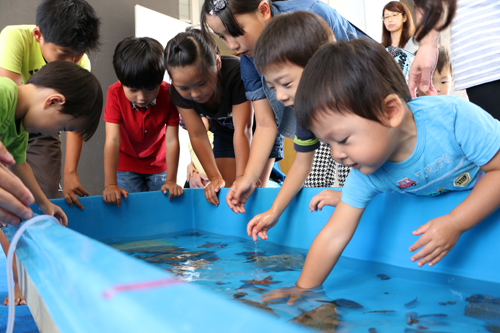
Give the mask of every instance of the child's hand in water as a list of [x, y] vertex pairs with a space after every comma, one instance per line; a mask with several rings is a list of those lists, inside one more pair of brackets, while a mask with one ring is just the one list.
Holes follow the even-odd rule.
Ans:
[[257, 186], [255, 182], [248, 178], [243, 176], [237, 179], [230, 188], [226, 197], [226, 202], [231, 209], [236, 213], [245, 213], [244, 205], [253, 192]]
[[463, 232], [466, 230], [459, 229], [448, 214], [431, 220], [417, 229], [412, 234], [416, 236], [421, 235], [421, 237], [408, 249], [413, 252], [424, 246], [423, 248], [411, 257], [412, 261], [418, 261], [419, 268], [427, 263], [432, 266], [439, 262], [454, 246]]
[[287, 299], [287, 305], [293, 305], [297, 301], [303, 298], [315, 299], [316, 300], [319, 298], [327, 298], [321, 286], [313, 288], [303, 288], [296, 286], [292, 287], [275, 289], [268, 293], [261, 295], [263, 296], [261, 300], [263, 302], [267, 302], [280, 299]]
[[310, 202], [309, 207], [310, 212], [317, 211], [321, 211], [323, 207], [327, 205], [330, 206], [336, 207], [340, 201], [341, 197], [341, 191], [328, 190], [324, 190], [313, 197]]
[[247, 225], [247, 232], [248, 236], [251, 236], [254, 241], [257, 241], [257, 235], [263, 240], [268, 239], [267, 232], [270, 229], [278, 222], [280, 216], [276, 214], [269, 211], [259, 214], [252, 218], [252, 219]]
[[169, 200], [175, 199], [176, 198], [183, 194], [183, 190], [182, 187], [177, 184], [173, 181], [166, 181], [166, 183], [161, 187], [161, 191], [165, 194], [166, 194], [168, 190], [169, 194]]
[[204, 190], [205, 196], [208, 202], [213, 205], [217, 206], [219, 205], [219, 201], [217, 195], [221, 188], [225, 187], [225, 182], [222, 177], [218, 176], [211, 178], [208, 183], [205, 187]]
[[107, 187], [106, 187], [104, 191], [103, 192], [103, 201], [108, 204], [114, 204], [118, 206], [119, 208], [121, 205], [121, 194], [122, 196], [122, 193], [126, 200], [128, 197], [128, 192], [125, 190], [121, 188], [116, 185], [112, 185]]

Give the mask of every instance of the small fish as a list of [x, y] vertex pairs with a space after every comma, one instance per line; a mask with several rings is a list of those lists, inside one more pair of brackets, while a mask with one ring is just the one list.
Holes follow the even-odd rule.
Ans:
[[220, 242], [216, 243], [212, 243], [208, 242], [200, 246], [197, 247], [200, 248], [208, 248], [216, 246], [220, 244]]
[[318, 300], [317, 301], [317, 302], [328, 303], [334, 304], [339, 307], [355, 309], [360, 308], [364, 308], [362, 305], [356, 302], [341, 298], [343, 299], [337, 299], [332, 301]]
[[234, 294], [233, 295], [234, 298], [239, 298], [247, 296], [247, 293], [243, 292], [237, 292]]
[[448, 304], [452, 305], [456, 304], [456, 301], [447, 301]]
[[310, 311], [308, 311], [299, 308], [302, 313], [289, 321], [296, 323], [304, 325], [309, 327], [315, 329], [325, 332], [335, 332], [335, 328], [339, 323], [338, 315], [334, 304], [324, 304]]
[[237, 253], [234, 255], [240, 255], [250, 257], [261, 256], [265, 254], [265, 252], [240, 252], [242, 253]]
[[377, 274], [376, 276], [380, 278], [382, 280], [389, 280], [391, 277], [387, 275], [383, 274]]
[[218, 246], [219, 248], [223, 248], [227, 247], [228, 244], [222, 244]]
[[221, 282], [219, 281], [214, 283], [217, 285], [221, 285], [230, 284], [230, 282]]
[[411, 325], [415, 323], [417, 323], [420, 321], [417, 318], [418, 316], [416, 312], [409, 312], [407, 313], [406, 314], [408, 320], [407, 321], [408, 326], [409, 325]]
[[410, 308], [414, 307], [417, 301], [418, 297], [416, 298], [412, 301], [409, 302], [404, 305], [406, 308]]
[[377, 332], [376, 328], [369, 328], [368, 332], [371, 333], [377, 333]]
[[198, 232], [193, 232], [192, 233], [188, 233], [181, 235], [183, 236], [196, 237], [200, 237], [203, 235]]
[[417, 329], [425, 330], [429, 329], [427, 327], [423, 326], [419, 325], [421, 326], [417, 326]]
[[397, 312], [394, 310], [378, 310], [374, 311], [371, 311], [363, 312], [363, 314], [370, 313], [388, 313]]
[[445, 302], [438, 302], [439, 306], [440, 305], [446, 306], [448, 304]]
[[267, 286], [273, 284], [281, 283], [281, 281], [272, 281], [272, 276], [269, 276], [262, 280], [240, 280], [245, 284], [240, 287], [237, 289], [241, 289], [251, 287], [255, 285], [262, 285]]
[[439, 314], [431, 314], [421, 315], [417, 317], [419, 318], [435, 317], [445, 317], [449, 316], [446, 314], [442, 314], [443, 313]]

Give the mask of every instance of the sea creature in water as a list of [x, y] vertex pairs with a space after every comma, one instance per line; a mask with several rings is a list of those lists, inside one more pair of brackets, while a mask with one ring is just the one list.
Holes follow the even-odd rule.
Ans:
[[447, 301], [448, 304], [452, 305], [456, 304], [456, 301]]
[[151, 247], [145, 247], [135, 248], [131, 250], [121, 250], [124, 251], [132, 252], [147, 253], [166, 253], [180, 250], [184, 249], [182, 247], [174, 246], [153, 246]]
[[377, 333], [377, 332], [376, 328], [369, 328], [368, 332], [371, 333]]
[[219, 281], [214, 283], [217, 285], [221, 285], [230, 284], [230, 282], [221, 282]]
[[182, 236], [195, 237], [199, 237], [204, 236], [198, 232], [190, 232], [192, 233], [187, 233], [182, 235]]
[[397, 311], [394, 310], [374, 310], [376, 311], [371, 311], [363, 312], [363, 314], [372, 313], [392, 313]]
[[414, 307], [417, 301], [418, 297], [413, 300], [409, 302], [404, 305], [406, 308], [410, 308]]
[[336, 311], [336, 308], [334, 304], [324, 304], [310, 311], [308, 311], [299, 308], [302, 313], [289, 321], [296, 323], [304, 325], [314, 329], [319, 330], [325, 332], [335, 332], [335, 328], [339, 323], [339, 316]]
[[256, 256], [254, 259], [255, 265], [258, 267], [267, 269], [269, 271], [274, 271], [279, 272], [292, 270], [297, 269], [301, 269], [303, 266], [305, 258], [303, 254], [297, 253], [287, 253], [283, 254], [268, 256]]
[[200, 248], [208, 248], [216, 246], [220, 244], [220, 242], [214, 243], [206, 242], [206, 243], [200, 246], [197, 247]]
[[227, 247], [228, 244], [222, 244], [217, 247], [219, 248], [223, 248]]
[[247, 293], [243, 292], [237, 292], [234, 294], [233, 295], [234, 298], [239, 298], [247, 296]]
[[270, 307], [265, 304], [248, 300], [247, 299], [239, 298], [238, 297], [238, 301], [264, 311], [268, 313], [278, 317], [278, 313], [277, 315]]
[[391, 277], [387, 275], [383, 274], [377, 274], [376, 276], [380, 278], [382, 280], [389, 280]]
[[144, 248], [148, 248], [158, 246], [172, 246], [174, 243], [163, 238], [159, 238], [161, 239], [146, 240], [129, 242], [127, 243], [123, 243], [107, 244], [110, 246], [118, 250], [123, 251], [136, 251], [136, 249]]
[[214, 252], [202, 251], [174, 251], [174, 252], [155, 255], [154, 256], [142, 258], [143, 259], [149, 262], [157, 263], [171, 261], [180, 261], [213, 253]]
[[448, 304], [445, 302], [438, 302], [439, 306], [440, 305], [446, 306]]
[[339, 307], [355, 309], [361, 308], [365, 308], [362, 305], [356, 302], [349, 300], [341, 298], [342, 299], [337, 299], [332, 301], [318, 300], [316, 301], [318, 302], [329, 303], [334, 304]]
[[266, 253], [264, 252], [240, 252], [242, 253], [237, 253], [234, 255], [239, 255], [246, 256], [247, 258], [247, 260], [253, 260], [255, 257], [264, 255]]
[[445, 314], [439, 313], [441, 314], [427, 314], [418, 316], [418, 318], [436, 317], [446, 317], [449, 315]]
[[282, 281], [274, 281], [272, 280], [272, 276], [269, 276], [262, 280], [241, 280], [244, 284], [240, 287], [237, 289], [242, 289], [252, 287], [256, 285], [261, 285], [268, 286], [272, 284], [282, 283], [280, 282]]
[[419, 323], [419, 320], [417, 319], [418, 315], [416, 312], [408, 312], [407, 314], [406, 312], [407, 320], [407, 324], [410, 325], [414, 324], [415, 323]]

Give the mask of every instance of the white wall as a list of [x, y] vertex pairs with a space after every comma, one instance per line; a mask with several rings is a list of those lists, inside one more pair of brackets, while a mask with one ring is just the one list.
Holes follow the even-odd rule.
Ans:
[[[184, 31], [190, 25], [186, 23], [171, 17], [138, 5], [135, 5], [135, 37], [150, 37], [157, 40], [165, 47], [169, 40], [179, 33]], [[177, 179], [177, 183], [182, 186], [183, 186], [186, 179], [187, 170], [185, 169], [191, 160], [188, 148], [189, 137], [187, 131], [179, 127], [180, 155]], [[165, 81], [170, 82], [170, 79], [167, 73], [165, 73]]]
[[382, 28], [382, 19], [381, 21], [383, 7], [391, 0], [348, 0], [350, 1], [342, 0], [326, 0], [327, 3], [339, 12], [343, 16], [378, 42], [381, 42]]

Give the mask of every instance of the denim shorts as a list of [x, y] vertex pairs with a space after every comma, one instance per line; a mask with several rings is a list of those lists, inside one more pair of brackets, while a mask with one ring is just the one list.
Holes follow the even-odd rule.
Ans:
[[[211, 126], [210, 129], [214, 134], [213, 150], [215, 158], [235, 158], [234, 145], [233, 139], [234, 133], [229, 131], [223, 130], [214, 126]], [[283, 147], [284, 139], [283, 135], [278, 134], [276, 138], [269, 158], [275, 158], [275, 162], [281, 160], [284, 156], [283, 151]]]
[[165, 172], [154, 174], [145, 174], [126, 171], [117, 171], [117, 182], [119, 187], [124, 189], [130, 193], [138, 192], [157, 191], [161, 190], [162, 185], [165, 185], [167, 172]]

